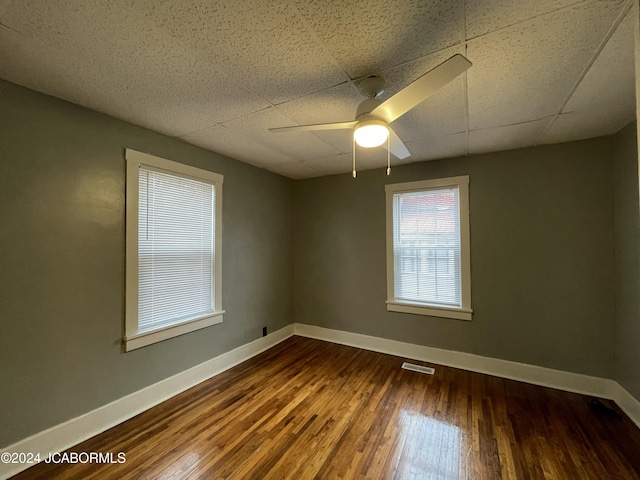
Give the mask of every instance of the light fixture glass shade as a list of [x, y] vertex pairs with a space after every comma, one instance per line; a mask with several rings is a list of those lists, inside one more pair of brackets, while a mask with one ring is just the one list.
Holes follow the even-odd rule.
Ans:
[[380, 146], [386, 141], [389, 134], [388, 127], [381, 121], [371, 120], [369, 121], [361, 122], [356, 128], [354, 132], [354, 138], [357, 144], [362, 147], [369, 148]]

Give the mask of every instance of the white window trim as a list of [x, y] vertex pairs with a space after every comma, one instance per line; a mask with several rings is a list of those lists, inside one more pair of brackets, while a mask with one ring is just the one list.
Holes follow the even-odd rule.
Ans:
[[[186, 165], [134, 150], [126, 149], [125, 154], [127, 167], [126, 194], [126, 285], [125, 330], [124, 342], [125, 350], [129, 351], [216, 324], [222, 323], [223, 319], [221, 282], [222, 278], [221, 252], [222, 238], [222, 193], [223, 175]], [[141, 165], [213, 183], [215, 187], [215, 203], [214, 302], [217, 310], [209, 315], [149, 331], [138, 332], [138, 201], [139, 189], [138, 178]]]
[[[471, 307], [470, 239], [469, 219], [469, 176], [453, 177], [385, 185], [386, 203], [386, 232], [387, 254], [387, 310], [398, 312], [424, 315], [462, 320], [471, 320], [473, 311]], [[461, 250], [461, 294], [462, 306], [458, 308], [441, 306], [396, 299], [394, 293], [395, 280], [394, 275], [394, 260], [393, 203], [393, 197], [395, 193], [404, 193], [439, 188], [443, 187], [458, 187], [459, 191]]]

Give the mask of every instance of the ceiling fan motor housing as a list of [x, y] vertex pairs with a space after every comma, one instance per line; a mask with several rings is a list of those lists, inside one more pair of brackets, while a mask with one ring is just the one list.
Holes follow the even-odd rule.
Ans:
[[376, 98], [368, 98], [362, 102], [358, 105], [355, 118], [358, 120], [364, 120], [368, 118], [368, 114], [378, 106], [382, 103], [381, 101]]
[[291, 126], [268, 129], [273, 132], [296, 130], [300, 131], [354, 129], [354, 141], [362, 146], [371, 147], [382, 144], [387, 139], [389, 152], [401, 159], [408, 157], [410, 153], [400, 138], [394, 133], [389, 124], [419, 104], [456, 77], [464, 72], [472, 65], [470, 61], [460, 54], [454, 55], [409, 84], [384, 101], [379, 100], [378, 96], [384, 91], [385, 82], [381, 77], [371, 76], [364, 79], [357, 84], [360, 92], [368, 98], [358, 105], [354, 121]]
[[385, 82], [383, 78], [376, 76], [369, 76], [363, 80], [358, 84], [358, 88], [362, 94], [368, 98], [375, 98], [379, 96], [384, 92]]

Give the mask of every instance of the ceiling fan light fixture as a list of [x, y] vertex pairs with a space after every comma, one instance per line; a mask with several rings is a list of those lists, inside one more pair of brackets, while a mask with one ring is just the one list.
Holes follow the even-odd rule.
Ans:
[[359, 123], [355, 128], [354, 135], [355, 142], [361, 147], [370, 148], [376, 147], [382, 145], [387, 139], [389, 135], [389, 131], [385, 122], [380, 120], [366, 120]]

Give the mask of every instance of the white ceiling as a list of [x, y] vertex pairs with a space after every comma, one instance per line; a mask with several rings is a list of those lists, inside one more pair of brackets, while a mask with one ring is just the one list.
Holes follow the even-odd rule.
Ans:
[[[303, 132], [271, 134], [269, 127], [353, 120], [357, 104], [362, 100], [356, 86], [360, 78], [376, 73], [386, 79], [385, 99], [455, 53], [462, 53], [474, 64], [469, 70], [392, 125], [413, 155], [402, 161], [392, 158], [392, 165], [574, 140], [614, 133], [635, 118], [634, 27], [630, 10], [633, 0], [419, 0], [172, 0], [0, 0], [0, 77], [295, 179], [350, 172], [352, 141], [348, 131]], [[377, 168], [386, 165], [385, 149], [358, 150], [358, 169]]]

